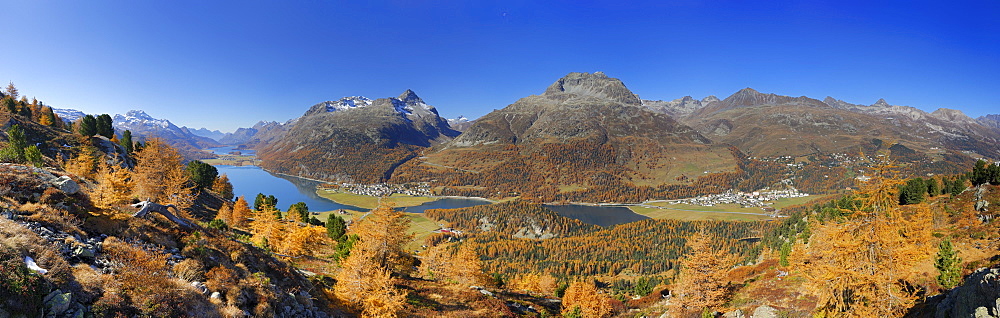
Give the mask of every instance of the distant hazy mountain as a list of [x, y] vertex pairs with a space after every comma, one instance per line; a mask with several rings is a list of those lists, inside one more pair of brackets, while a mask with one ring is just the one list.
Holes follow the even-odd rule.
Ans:
[[762, 93], [747, 87], [720, 101], [699, 104], [696, 100], [680, 99], [669, 104], [645, 102], [646, 107], [670, 115], [695, 128], [715, 142], [731, 144], [755, 156], [798, 156], [821, 152], [857, 153], [860, 145], [869, 145], [873, 139], [895, 141], [925, 154], [938, 149], [973, 152], [983, 156], [1000, 157], [1000, 149], [996, 146], [1000, 136], [996, 131], [982, 125], [983, 121], [970, 118], [960, 111], [942, 108], [930, 113], [912, 107], [892, 105], [881, 99], [871, 105], [852, 104], [828, 96], [822, 101], [803, 96], [795, 97]]
[[134, 139], [138, 140], [153, 137], [158, 137], [166, 141], [167, 143], [176, 148], [187, 158], [191, 159], [210, 158], [215, 157], [209, 152], [200, 150], [202, 149], [221, 145], [214, 140], [193, 134], [189, 129], [178, 127], [168, 120], [154, 118], [140, 110], [132, 110], [123, 115], [119, 114], [114, 115], [112, 119], [114, 128], [120, 133], [125, 130], [130, 130]]
[[449, 126], [453, 129], [457, 131], [463, 132], [470, 127], [475, 122], [463, 116], [459, 116], [459, 117], [451, 119], [447, 119]]
[[203, 137], [209, 138], [217, 141], [226, 135], [226, 134], [218, 130], [211, 130], [204, 128], [193, 129], [186, 127], [182, 126], [182, 129], [187, 129], [193, 134]]
[[686, 96], [681, 98], [670, 101], [661, 101], [643, 100], [642, 104], [646, 107], [652, 110], [667, 114], [675, 118], [683, 117], [689, 115], [695, 111], [704, 107], [711, 103], [720, 101], [716, 96], [708, 96], [701, 100], [695, 99], [690, 96]]
[[[257, 148], [259, 157], [264, 160], [262, 166], [276, 172], [321, 179], [363, 182], [377, 182], [387, 179], [397, 166], [418, 155], [419, 150], [451, 139], [459, 134], [440, 116], [435, 108], [427, 104], [412, 91], [408, 90], [398, 97], [373, 99], [358, 96], [346, 97], [336, 101], [327, 101], [314, 105], [301, 117], [282, 127], [288, 131], [280, 135], [270, 134], [275, 140], [262, 140]], [[250, 133], [247, 129], [248, 135], [259, 136], [261, 132]]]
[[253, 148], [262, 143], [272, 142], [281, 138], [287, 132], [287, 128], [295, 121], [293, 120], [283, 124], [272, 121], [261, 121], [249, 128], [239, 128], [232, 133], [227, 133], [217, 141], [223, 144], [230, 145], [241, 146], [245, 148]]
[[990, 127], [1000, 133], [1000, 114], [991, 114], [979, 117], [976, 120], [981, 124], [985, 126]]

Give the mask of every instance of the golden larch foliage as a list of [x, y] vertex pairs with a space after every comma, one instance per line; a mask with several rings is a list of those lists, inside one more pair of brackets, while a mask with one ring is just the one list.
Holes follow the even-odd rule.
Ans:
[[232, 226], [233, 222], [233, 204], [229, 202], [224, 202], [218, 211], [215, 218], [224, 221], [228, 225]]
[[678, 315], [685, 312], [699, 311], [721, 305], [726, 301], [727, 287], [726, 275], [731, 261], [729, 255], [714, 249], [711, 244], [714, 237], [703, 231], [693, 235], [687, 240], [686, 247], [690, 251], [681, 261], [681, 267], [679, 276], [671, 291], [673, 296], [670, 305], [672, 312]]
[[554, 295], [558, 283], [556, 279], [550, 275], [544, 274], [526, 273], [514, 277], [506, 283], [510, 289], [543, 295]]
[[409, 233], [410, 219], [401, 212], [394, 210], [391, 205], [380, 205], [349, 229], [359, 237], [359, 241], [355, 246], [351, 255], [360, 250], [380, 267], [384, 267], [392, 271], [404, 272], [409, 270], [412, 263], [412, 257], [403, 249], [403, 245], [409, 242], [413, 236]]
[[914, 265], [928, 257], [935, 248], [930, 241], [930, 228], [932, 220], [929, 208], [925, 203], [914, 206], [905, 214], [897, 204], [898, 186], [903, 182], [891, 175], [891, 167], [883, 163], [876, 169], [877, 175], [861, 186], [858, 192], [860, 207], [852, 211], [845, 220], [828, 222], [823, 224], [814, 221], [811, 227], [815, 229], [809, 248], [804, 254], [810, 289], [819, 297], [816, 309], [817, 316], [838, 317], [901, 317], [917, 298], [913, 289], [906, 286], [914, 273]]
[[401, 247], [410, 240], [410, 235], [406, 235], [410, 222], [409, 218], [388, 206], [382, 205], [372, 211], [349, 230], [358, 236], [359, 240], [342, 264], [342, 268], [337, 277], [337, 283], [334, 287], [335, 296], [351, 308], [361, 313], [365, 317], [395, 317], [404, 302], [406, 293], [394, 287], [394, 280], [391, 276], [394, 270], [404, 271], [412, 264], [409, 256]]
[[251, 233], [252, 233], [251, 241], [256, 245], [263, 248], [267, 248], [273, 251], [277, 251], [279, 247], [287, 235], [286, 222], [273, 217], [276, 211], [273, 207], [266, 206], [261, 210], [255, 211], [253, 220], [250, 224]]
[[243, 196], [239, 196], [233, 205], [231, 217], [232, 223], [229, 225], [236, 227], [245, 227], [249, 218], [252, 216], [252, 212], [250, 208], [248, 203]]
[[217, 179], [213, 182], [212, 189], [213, 191], [221, 195], [224, 199], [228, 200], [232, 200], [234, 195], [233, 186], [230, 181], [227, 174], [223, 174], [215, 178]]
[[99, 208], [106, 209], [129, 202], [132, 185], [129, 170], [116, 165], [113, 166], [101, 161], [95, 177], [97, 184], [90, 192], [89, 195], [94, 204]]
[[471, 248], [467, 246], [456, 246], [455, 244], [447, 243], [445, 244], [439, 244], [430, 248], [425, 252], [418, 272], [427, 279], [448, 281], [449, 282], [462, 284], [467, 286], [474, 285], [481, 286], [487, 282], [486, 277], [482, 270], [482, 265], [478, 254]]
[[292, 224], [287, 224], [291, 229], [287, 235], [278, 245], [278, 252], [282, 254], [295, 257], [302, 256], [313, 256], [323, 245], [327, 244], [331, 241], [326, 235], [326, 230], [324, 227], [308, 225], [304, 226], [300, 226]]
[[77, 156], [65, 163], [64, 168], [67, 171], [79, 177], [93, 180], [95, 176], [95, 171], [97, 170], [98, 158], [95, 153], [96, 149], [89, 147], [84, 147]]
[[143, 149], [135, 154], [136, 164], [132, 177], [134, 184], [133, 196], [143, 200], [148, 200], [164, 204], [173, 204], [183, 215], [193, 203], [193, 186], [190, 181], [188, 174], [184, 172], [183, 158], [177, 151], [158, 138], [153, 138], [148, 140]]
[[599, 293], [593, 281], [581, 281], [574, 282], [568, 286], [562, 299], [562, 314], [565, 315], [573, 313], [578, 313], [585, 317], [590, 318], [609, 317], [613, 314], [612, 299]]

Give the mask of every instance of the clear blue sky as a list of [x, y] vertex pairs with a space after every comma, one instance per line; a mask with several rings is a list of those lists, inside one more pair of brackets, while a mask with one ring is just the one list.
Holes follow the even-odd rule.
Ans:
[[621, 80], [644, 99], [717, 96], [723, 98], [744, 87], [786, 95], [820, 98], [830, 95], [849, 102], [871, 104], [881, 97], [895, 105], [908, 105], [931, 111], [939, 107], [960, 109], [974, 117], [1000, 111], [1000, 1], [649, 1], [281, 1], [0, 1], [0, 25], [4, 40], [0, 52], [0, 82], [13, 81], [25, 93], [56, 107], [79, 109], [89, 113], [120, 113], [137, 108], [180, 125], [227, 130], [248, 126], [259, 120], [286, 120], [300, 116], [312, 104], [351, 95], [388, 98], [411, 88], [446, 117], [478, 117], [531, 94], [538, 94], [565, 73], [602, 71]]

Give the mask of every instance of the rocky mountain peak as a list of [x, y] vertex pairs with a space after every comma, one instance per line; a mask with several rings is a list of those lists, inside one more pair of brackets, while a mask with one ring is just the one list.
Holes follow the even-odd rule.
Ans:
[[890, 107], [892, 106], [883, 99], [881, 97], [876, 103], [871, 106], [876, 107]]
[[709, 95], [701, 100], [701, 102], [703, 105], [707, 105], [709, 103], [713, 102], [717, 102], [721, 101], [719, 98], [713, 95]]
[[424, 103], [424, 102], [416, 93], [409, 89], [407, 89], [407, 90], [400, 95], [399, 95], [398, 99], [408, 104]]
[[740, 90], [722, 101], [731, 108], [743, 107], [748, 106], [753, 106], [776, 103], [781, 99], [791, 99], [786, 96], [781, 96], [774, 94], [764, 94], [749, 87]]
[[594, 97], [604, 99], [610, 99], [628, 105], [633, 105], [637, 106], [641, 104], [640, 99], [625, 86], [619, 79], [609, 77], [602, 72], [588, 73], [583, 73], [573, 72], [558, 80], [547, 88], [543, 96], [551, 97], [555, 97], [562, 94], [568, 94], [586, 97]]

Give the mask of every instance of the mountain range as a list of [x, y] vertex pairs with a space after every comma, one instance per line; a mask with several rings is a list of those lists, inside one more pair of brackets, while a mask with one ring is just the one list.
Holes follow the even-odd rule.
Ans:
[[259, 157], [264, 160], [263, 167], [276, 172], [319, 179], [359, 182], [376, 182], [387, 179], [395, 168], [418, 155], [419, 149], [441, 143], [459, 135], [458, 131], [451, 129], [447, 121], [439, 115], [435, 108], [427, 104], [410, 89], [396, 97], [373, 99], [355, 96], [315, 104], [305, 112], [303, 116], [284, 126], [287, 131], [274, 140], [257, 146]]
[[[630, 193], [638, 198], [651, 193], [712, 191], [741, 184], [766, 185], [783, 176], [794, 180], [805, 178], [795, 172], [781, 171], [755, 158], [796, 158], [795, 162], [819, 162], [824, 155], [837, 154], [856, 156], [878, 149], [885, 142], [895, 142], [894, 154], [905, 153], [913, 171], [944, 173], [962, 168], [978, 157], [1000, 158], [1000, 115], [988, 115], [974, 119], [957, 110], [943, 108], [929, 113], [912, 107], [893, 105], [881, 99], [870, 105], [853, 104], [828, 96], [822, 100], [763, 93], [747, 87], [723, 99], [713, 96], [697, 99], [687, 96], [670, 101], [643, 100], [618, 79], [599, 73], [571, 73], [559, 79], [538, 95], [528, 96], [473, 121], [463, 117], [447, 120], [410, 89], [395, 97], [372, 99], [356, 95], [318, 103], [306, 109], [301, 117], [284, 122], [264, 121], [232, 133], [179, 127], [136, 110], [114, 117], [115, 128], [143, 136], [156, 135], [166, 139], [192, 159], [206, 155], [196, 149], [223, 144], [257, 149], [266, 170], [322, 180], [352, 182], [430, 182], [445, 194], [489, 196], [527, 195], [549, 199], [573, 199], [584, 193], [595, 195], [600, 191]], [[83, 113], [56, 109], [61, 118], [71, 119]], [[770, 166], [771, 176], [753, 175]]]
[[214, 154], [201, 150], [211, 147], [222, 146], [213, 139], [196, 135], [186, 128], [178, 127], [168, 120], [154, 118], [140, 110], [130, 110], [125, 115], [117, 114], [112, 117], [113, 126], [118, 134], [126, 130], [131, 131], [134, 140], [140, 140], [153, 137], [158, 137], [177, 149], [185, 158], [192, 159], [213, 158]]
[[[712, 95], [699, 100], [688, 96], [671, 101], [644, 100], [629, 90], [620, 80], [598, 73], [571, 73], [553, 83], [539, 95], [531, 95], [473, 121], [443, 119], [410, 90], [397, 97], [374, 100], [357, 96], [315, 104], [299, 118], [277, 126], [266, 141], [255, 140], [267, 170], [333, 181], [370, 182], [400, 182], [429, 181], [450, 194], [483, 195], [534, 195], [547, 198], [602, 189], [609, 191], [708, 191], [705, 184], [744, 183], [755, 178], [747, 166], [769, 166], [749, 158], [801, 157], [837, 153], [857, 155], [881, 146], [883, 141], [896, 142], [912, 156], [908, 160], [944, 171], [954, 170], [976, 157], [1000, 157], [998, 129], [989, 125], [996, 117], [973, 119], [956, 110], [942, 109], [928, 113], [912, 107], [891, 105], [883, 100], [870, 105], [856, 105], [829, 97], [822, 100], [762, 93], [747, 87], [721, 100]], [[255, 136], [258, 124], [245, 135]]]
[[822, 101], [806, 97], [794, 97], [762, 93], [748, 87], [720, 101], [711, 96], [702, 102], [686, 97], [671, 102], [645, 101], [646, 106], [667, 114], [672, 114], [682, 122], [695, 128], [713, 141], [734, 145], [752, 155], [768, 157], [783, 156], [800, 156], [818, 152], [856, 152], [858, 144], [864, 144], [875, 138], [897, 142], [928, 154], [937, 148], [971, 152], [979, 156], [995, 158], [1000, 157], [1000, 150], [996, 146], [1000, 138], [1000, 132], [983, 124], [989, 121], [972, 119], [960, 111], [942, 108], [930, 113], [912, 107], [891, 105], [882, 99], [871, 105], [852, 104], [828, 96]]

